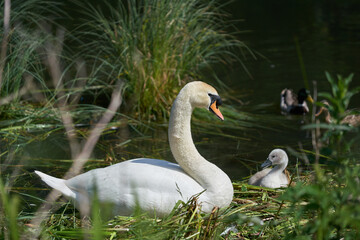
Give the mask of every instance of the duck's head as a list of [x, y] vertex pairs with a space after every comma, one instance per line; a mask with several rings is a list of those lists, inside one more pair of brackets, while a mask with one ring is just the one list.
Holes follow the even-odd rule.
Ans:
[[273, 150], [272, 150], [267, 159], [261, 166], [262, 168], [266, 168], [271, 166], [280, 165], [284, 165], [286, 166], [288, 162], [288, 158], [286, 153], [284, 150], [280, 149], [275, 149]]
[[222, 101], [216, 90], [211, 86], [203, 82], [199, 81], [195, 81], [187, 84], [185, 87], [191, 91], [191, 94], [189, 94], [192, 106], [201, 108], [205, 108], [216, 115], [216, 116], [222, 120], [224, 120], [224, 118], [222, 114], [219, 109], [219, 107], [222, 103]]
[[319, 110], [315, 115], [315, 117], [320, 117], [323, 112], [325, 117], [325, 122], [330, 123], [332, 122], [332, 120], [329, 109], [330, 107], [330, 105], [328, 101], [324, 100], [321, 101], [321, 106]]
[[298, 103], [301, 104], [306, 100], [310, 102], [311, 103], [313, 103], [313, 99], [312, 98], [309, 91], [304, 88], [303, 88], [299, 90], [297, 98], [298, 98]]
[[322, 105], [319, 110], [315, 115], [317, 117], [318, 117], [323, 113], [321, 112], [325, 112], [325, 114], [328, 114], [329, 110], [328, 112], [328, 109], [330, 105], [328, 101], [324, 100], [323, 101], [322, 99], [321, 104]]

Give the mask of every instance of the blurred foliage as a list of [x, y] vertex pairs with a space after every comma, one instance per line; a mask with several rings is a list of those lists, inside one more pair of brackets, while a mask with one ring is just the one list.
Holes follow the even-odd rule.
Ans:
[[18, 225], [18, 221], [17, 217], [18, 213], [19, 199], [17, 196], [11, 196], [8, 191], [1, 178], [0, 179], [0, 238], [3, 239], [11, 239], [15, 240], [20, 239], [20, 235], [21, 231]]
[[325, 97], [331, 104], [328, 106], [318, 103], [323, 107], [328, 107], [333, 121], [331, 124], [312, 124], [303, 128], [306, 129], [313, 129], [318, 131], [321, 127], [323, 136], [318, 140], [321, 142], [313, 147], [319, 148], [320, 156], [320, 161], [324, 160], [325, 165], [320, 165], [315, 160], [313, 176], [313, 181], [309, 184], [298, 182], [296, 186], [288, 189], [282, 198], [290, 203], [290, 207], [285, 210], [295, 217], [291, 220], [294, 227], [287, 232], [286, 239], [358, 239], [360, 235], [359, 229], [360, 225], [360, 177], [359, 151], [358, 146], [354, 145], [355, 140], [359, 139], [358, 127], [344, 126], [341, 122], [346, 115], [348, 105], [352, 96], [359, 92], [359, 87], [350, 90], [350, 85], [353, 75], [349, 75], [346, 79], [339, 76], [337, 82], [331, 77], [329, 73], [325, 74], [331, 86], [332, 93], [322, 93], [318, 95]]
[[354, 75], [352, 74], [345, 78], [340, 75], [337, 75], [337, 81], [327, 72], [325, 72], [328, 81], [331, 87], [331, 93], [323, 92], [318, 94], [321, 97], [323, 97], [329, 101], [330, 105], [329, 106], [321, 105], [328, 108], [330, 114], [334, 120], [334, 124], [340, 124], [343, 119], [349, 114], [347, 112], [350, 100], [354, 95], [360, 92], [360, 85], [353, 89], [350, 89], [350, 85], [352, 81]]

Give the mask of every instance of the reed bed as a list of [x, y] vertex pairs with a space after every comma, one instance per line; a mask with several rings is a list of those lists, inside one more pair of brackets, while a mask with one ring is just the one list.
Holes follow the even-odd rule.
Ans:
[[245, 44], [234, 37], [234, 33], [225, 33], [224, 28], [231, 29], [220, 4], [216, 1], [201, 1], [197, 0], [185, 1], [180, 0], [174, 1], [141, 0], [137, 1], [119, 1], [113, 6], [108, 5], [106, 11], [99, 10], [91, 6], [86, 6], [89, 10], [83, 13], [92, 20], [84, 24], [84, 38], [93, 40], [83, 46], [84, 50], [89, 56], [93, 56], [98, 60], [105, 62], [110, 62], [122, 69], [114, 78], [123, 78], [127, 81], [125, 97], [129, 105], [130, 111], [136, 114], [136, 118], [147, 120], [167, 119], [172, 101], [183, 85], [187, 82], [203, 78], [201, 73], [202, 69], [210, 69], [216, 64], [225, 65], [240, 59], [235, 52], [245, 50], [252, 54]]

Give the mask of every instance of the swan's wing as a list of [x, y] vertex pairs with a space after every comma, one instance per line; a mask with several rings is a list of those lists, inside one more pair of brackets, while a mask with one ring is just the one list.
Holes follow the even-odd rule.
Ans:
[[175, 203], [179, 200], [187, 201], [190, 197], [203, 191], [203, 188], [192, 178], [188, 175], [176, 164], [161, 160], [151, 159], [135, 159], [113, 165], [105, 168], [93, 170], [73, 178], [66, 181], [66, 185], [71, 189], [80, 195], [87, 194], [91, 196], [96, 192], [101, 202], [111, 202], [115, 204], [120, 213], [127, 214], [132, 211], [136, 204], [138, 203], [142, 209], [150, 212], [156, 210], [157, 213], [168, 212], [174, 207]]
[[260, 171], [255, 174], [250, 178], [248, 183], [251, 185], [260, 186], [261, 181], [271, 170], [271, 168], [267, 168], [265, 169], [264, 169]]
[[290, 181], [290, 175], [288, 171], [286, 169], [285, 171], [287, 172], [283, 172], [280, 176], [280, 183], [281, 187], [287, 187], [289, 185]]
[[261, 180], [259, 185], [263, 187], [274, 188], [287, 187], [289, 183], [289, 179], [288, 178], [284, 173], [279, 173], [281, 174], [269, 174], [263, 177]]

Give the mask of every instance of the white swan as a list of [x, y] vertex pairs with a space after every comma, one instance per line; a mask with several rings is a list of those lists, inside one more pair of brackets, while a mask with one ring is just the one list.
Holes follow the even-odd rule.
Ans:
[[113, 215], [131, 215], [136, 205], [152, 215], [163, 216], [170, 213], [178, 200], [187, 201], [193, 196], [200, 193], [198, 201], [201, 205], [201, 210], [206, 213], [210, 213], [214, 207], [225, 208], [231, 203], [233, 195], [233, 188], [231, 180], [223, 171], [200, 155], [193, 142], [191, 132], [191, 117], [194, 107], [206, 108], [223, 120], [223, 116], [217, 107], [222, 103], [216, 89], [205, 83], [197, 81], [186, 84], [178, 95], [173, 104], [170, 115], [168, 135], [172, 153], [178, 164], [156, 159], [141, 158], [126, 161], [104, 168], [95, 169], [67, 180], [55, 178], [38, 171], [34, 171], [48, 185], [58, 190], [65, 196], [74, 200], [76, 206], [90, 203], [95, 189], [100, 202], [105, 203], [109, 202], [113, 204]]
[[[258, 172], [249, 179], [249, 185], [255, 185], [264, 187], [273, 188], [287, 187], [290, 181], [288, 176], [283, 172], [287, 166], [288, 162], [288, 157], [285, 151], [281, 149], [274, 149], [269, 155], [267, 159], [261, 166], [263, 170]], [[272, 165], [276, 166], [271, 169], [265, 167], [273, 166]]]

